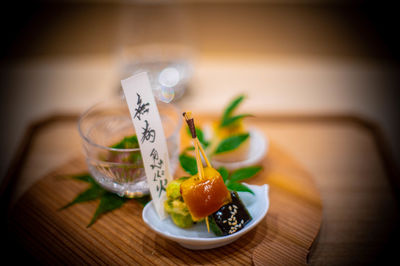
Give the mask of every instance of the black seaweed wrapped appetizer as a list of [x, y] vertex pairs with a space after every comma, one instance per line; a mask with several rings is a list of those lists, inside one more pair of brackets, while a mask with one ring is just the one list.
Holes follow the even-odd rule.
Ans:
[[217, 211], [209, 216], [208, 217], [210, 228], [216, 236], [220, 236], [229, 235], [241, 230], [252, 218], [248, 211], [240, 199], [238, 193], [232, 190], [231, 194], [232, 202], [223, 206]]

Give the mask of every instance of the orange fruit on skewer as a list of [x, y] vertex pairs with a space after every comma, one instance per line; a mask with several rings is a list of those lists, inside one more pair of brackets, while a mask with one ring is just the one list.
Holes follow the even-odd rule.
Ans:
[[[180, 187], [181, 194], [185, 202], [194, 221], [197, 221], [206, 218], [207, 228], [209, 228], [207, 217], [216, 211], [224, 205], [231, 202], [231, 195], [224, 182], [222, 177], [217, 170], [212, 167], [196, 135], [195, 127], [193, 118], [190, 112], [183, 113], [183, 114], [188, 125], [192, 136], [195, 149], [195, 153], [198, 171], [199, 172], [183, 182]], [[202, 154], [207, 165], [207, 167], [203, 168], [200, 152]]]

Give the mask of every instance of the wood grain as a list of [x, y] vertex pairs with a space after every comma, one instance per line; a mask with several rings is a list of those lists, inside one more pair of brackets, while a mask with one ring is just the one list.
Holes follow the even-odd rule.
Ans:
[[[267, 157], [263, 161], [264, 170], [248, 183], [270, 185], [270, 208], [266, 218], [255, 229], [230, 245], [212, 250], [198, 251], [188, 250], [173, 242], [162, 238], [146, 227], [141, 217], [142, 207], [132, 200], [120, 209], [103, 216], [91, 228], [85, 228], [96, 208], [96, 201], [77, 205], [62, 211], [58, 210], [74, 198], [78, 193], [84, 190], [87, 184], [72, 180], [64, 175], [86, 171], [86, 165], [81, 157], [72, 160], [37, 181], [17, 202], [13, 209], [11, 220], [14, 230], [25, 247], [41, 262], [47, 263], [90, 264], [199, 264], [207, 264], [240, 265], [253, 263], [262, 265], [267, 262], [275, 264], [287, 263], [305, 264], [308, 252], [321, 224], [322, 210], [320, 195], [310, 175], [292, 158], [276, 145], [272, 143]], [[188, 141], [183, 137], [183, 142]]]
[[[308, 263], [312, 265], [365, 265], [375, 261], [382, 262], [382, 257], [388, 259], [397, 259], [397, 252], [394, 248], [400, 236], [398, 231], [399, 211], [395, 196], [398, 191], [396, 169], [383, 151], [387, 148], [376, 133], [376, 126], [359, 118], [345, 115], [265, 115], [258, 118], [252, 118], [248, 120], [249, 125], [262, 128], [272, 144], [271, 150], [265, 163], [265, 172], [253, 181], [262, 183], [266, 173], [269, 173], [268, 182], [276, 184], [270, 195], [282, 187], [293, 192], [291, 197], [282, 197], [275, 199], [265, 221], [248, 235], [254, 242], [235, 243], [233, 247], [238, 248], [237, 244], [247, 252], [253, 251], [253, 261], [257, 263], [280, 262], [277, 264], [293, 264], [293, 257], [299, 259], [299, 254], [304, 254], [305, 243], [291, 244], [296, 238], [296, 229], [284, 238], [277, 233], [292, 226], [282, 215], [273, 215], [274, 205], [284, 205], [288, 200], [292, 203], [298, 201], [312, 206], [312, 202], [305, 189], [301, 199], [295, 196], [297, 186], [307, 187], [307, 182], [297, 180], [296, 186], [290, 187], [297, 175], [312, 176], [320, 193], [323, 203], [322, 224], [317, 238], [308, 254]], [[35, 127], [29, 146], [22, 155], [25, 160], [16, 160], [19, 174], [11, 175], [9, 180], [16, 180], [16, 190], [12, 195], [15, 202], [21, 205], [21, 195], [31, 195], [32, 185], [48, 177], [50, 172], [55, 175], [61, 174], [60, 170], [66, 170], [65, 165], [68, 159], [83, 160], [75, 156], [81, 154], [80, 140], [76, 127], [76, 117], [64, 118], [57, 115]], [[51, 244], [50, 249], [33, 233], [39, 222], [33, 219], [31, 229], [14, 226], [27, 249], [37, 257], [46, 257], [49, 263], [60, 261], [49, 256], [55, 247], [67, 248], [63, 252], [69, 257], [76, 256], [72, 250], [77, 247], [84, 249], [81, 244], [66, 234], [59, 236], [61, 241]], [[169, 248], [181, 248], [171, 242], [158, 238], [149, 231], [149, 237], [140, 242], [150, 246], [154, 253], [159, 254], [161, 246]], [[95, 204], [89, 203], [84, 207], [90, 209], [88, 214], [85, 210], [70, 211], [86, 217], [81, 221], [82, 233], [95, 208]], [[183, 250], [189, 257], [180, 257], [192, 264], [206, 263], [205, 259], [196, 262], [192, 257], [192, 251]], [[207, 254], [211, 260], [222, 261], [231, 255], [217, 249], [221, 254], [214, 256]], [[274, 261], [268, 256], [270, 252], [263, 253], [263, 248], [275, 252]], [[119, 255], [114, 251], [106, 261], [113, 259], [118, 260]], [[284, 162], [271, 160], [272, 156], [282, 157]], [[73, 186], [80, 185], [79, 189], [83, 190], [85, 185], [75, 182]], [[93, 247], [92, 253], [97, 255], [100, 249]], [[243, 263], [251, 261], [248, 257], [239, 261]], [[280, 180], [279, 175], [285, 175], [286, 181]], [[300, 227], [299, 233], [308, 232]], [[125, 236], [126, 241], [136, 241]], [[301, 167], [285, 167], [293, 164]], [[69, 200], [76, 194], [72, 194], [65, 201]], [[67, 214], [62, 219], [70, 219]], [[283, 242], [273, 242], [277, 238]], [[75, 166], [69, 170], [78, 170]], [[16, 234], [13, 230], [11, 238]], [[57, 233], [50, 230], [51, 235]], [[285, 243], [280, 246], [275, 243]], [[82, 261], [80, 256], [76, 261]], [[96, 227], [100, 226], [101, 219]]]

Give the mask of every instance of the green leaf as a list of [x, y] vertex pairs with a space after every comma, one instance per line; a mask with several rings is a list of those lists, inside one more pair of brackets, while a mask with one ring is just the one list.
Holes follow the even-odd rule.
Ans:
[[224, 167], [223, 166], [217, 169], [217, 170], [221, 175], [225, 183], [228, 179], [228, 175], [229, 176], [228, 170]]
[[60, 209], [60, 210], [65, 209], [75, 204], [85, 202], [94, 200], [100, 198], [105, 192], [105, 190], [98, 185], [97, 184], [93, 184], [91, 187], [81, 193], [72, 201]]
[[95, 213], [87, 227], [89, 227], [94, 224], [99, 217], [104, 214], [119, 208], [125, 203], [126, 199], [118, 196], [118, 195], [108, 192], [107, 192], [102, 195], [99, 206], [97, 208]]
[[220, 127], [226, 127], [245, 117], [253, 116], [250, 114], [242, 114], [240, 115], [235, 116], [231, 117], [228, 117], [222, 120], [221, 125], [220, 123]]
[[229, 181], [227, 185], [227, 188], [234, 191], [248, 192], [254, 195], [254, 192], [249, 188], [246, 185], [236, 182]]
[[[95, 213], [87, 227], [89, 227], [103, 214], [116, 209], [120, 208], [124, 203], [130, 199], [120, 197], [115, 194], [108, 192], [96, 183], [95, 181], [89, 174], [85, 173], [86, 174], [82, 174], [70, 177], [76, 180], [83, 181], [92, 184], [89, 188], [81, 193], [72, 201], [60, 209], [61, 210], [65, 209], [71, 206], [76, 204], [98, 199], [100, 198], [100, 202], [97, 208]], [[139, 198], [132, 198], [144, 207], [151, 199], [150, 195], [146, 195]]]
[[215, 148], [214, 154], [218, 154], [236, 149], [238, 147], [247, 139], [248, 139], [249, 135], [247, 132], [246, 134], [242, 134], [229, 137], [220, 142], [216, 149]]
[[251, 177], [252, 177], [259, 172], [262, 168], [261, 166], [253, 166], [249, 167], [241, 168], [233, 172], [230, 179], [232, 180], [230, 181], [238, 181], [250, 178]]
[[181, 153], [179, 157], [179, 159], [181, 166], [185, 171], [191, 175], [193, 175], [197, 174], [197, 165], [196, 160], [194, 157], [184, 154], [186, 153]]
[[232, 100], [228, 105], [224, 111], [223, 115], [222, 120], [223, 121], [229, 117], [230, 117], [233, 112], [237, 107], [243, 100], [246, 97], [243, 95], [239, 95], [239, 96]]

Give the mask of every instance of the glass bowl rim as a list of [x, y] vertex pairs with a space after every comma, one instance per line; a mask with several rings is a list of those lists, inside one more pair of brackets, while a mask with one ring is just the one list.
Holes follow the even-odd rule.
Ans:
[[[89, 144], [98, 148], [99, 148], [110, 151], [123, 152], [133, 152], [140, 151], [140, 148], [133, 148], [127, 149], [113, 148], [101, 145], [94, 142], [90, 139], [82, 132], [82, 128], [81, 123], [82, 125], [83, 120], [92, 110], [100, 105], [118, 101], [124, 101], [124, 98], [112, 98], [114, 99], [107, 100], [103, 100], [94, 104], [81, 114], [78, 120], [78, 128], [79, 134], [83, 140]], [[178, 108], [173, 104], [169, 103], [165, 103], [161, 101], [156, 100], [157, 110], [159, 104], [171, 107], [179, 117], [180, 112]], [[178, 119], [178, 123], [176, 127], [170, 136], [166, 138], [166, 142], [167, 141], [174, 136], [180, 131], [182, 124], [182, 119]]]

